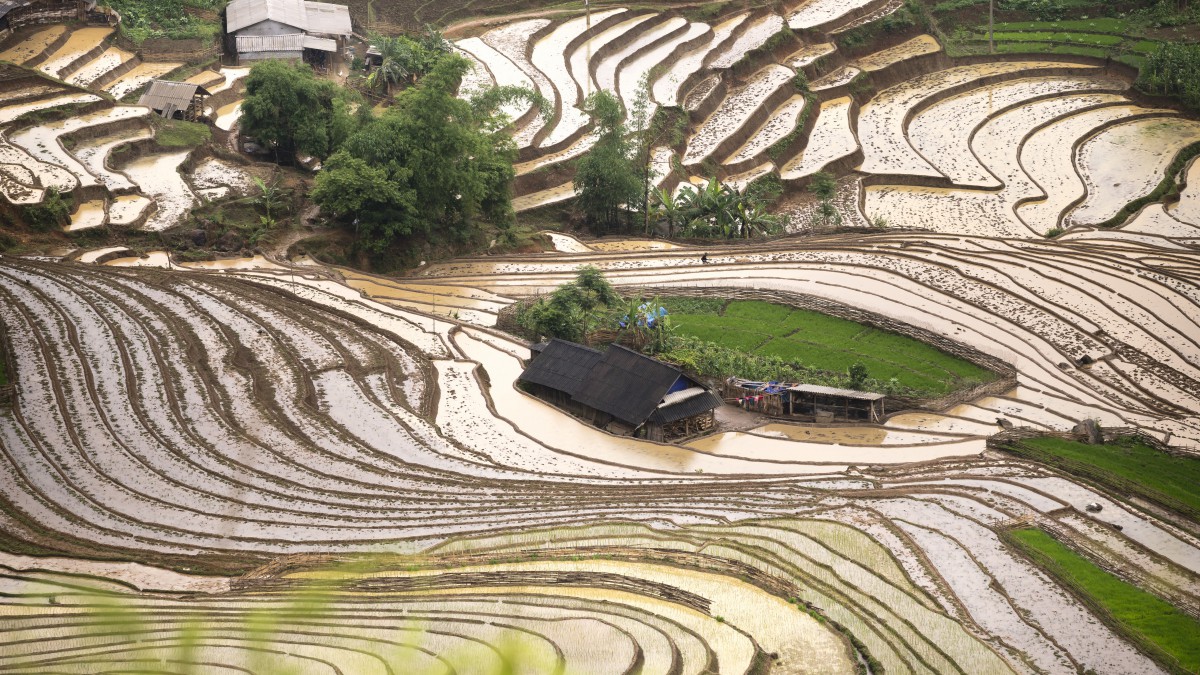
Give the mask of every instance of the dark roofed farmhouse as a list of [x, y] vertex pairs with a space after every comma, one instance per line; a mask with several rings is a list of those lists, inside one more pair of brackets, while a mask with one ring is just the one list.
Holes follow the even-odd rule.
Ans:
[[714, 423], [714, 411], [724, 401], [675, 367], [618, 345], [613, 345], [603, 352], [578, 344], [556, 339], [532, 349], [532, 359], [519, 380], [531, 393], [584, 419], [599, 427], [621, 434], [634, 434], [653, 440], [675, 439], [710, 430]]

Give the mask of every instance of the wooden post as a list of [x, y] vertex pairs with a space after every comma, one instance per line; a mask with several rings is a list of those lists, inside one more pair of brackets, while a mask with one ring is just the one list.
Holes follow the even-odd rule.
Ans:
[[994, 12], [995, 0], [989, 0], [989, 54], [995, 54], [994, 35]]

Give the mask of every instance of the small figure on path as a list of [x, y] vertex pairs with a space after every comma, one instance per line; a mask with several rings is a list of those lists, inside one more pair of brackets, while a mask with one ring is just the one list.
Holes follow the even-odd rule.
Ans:
[[706, 252], [701, 254], [702, 255], [700, 259], [703, 264], [707, 264], [708, 262], [708, 257]]

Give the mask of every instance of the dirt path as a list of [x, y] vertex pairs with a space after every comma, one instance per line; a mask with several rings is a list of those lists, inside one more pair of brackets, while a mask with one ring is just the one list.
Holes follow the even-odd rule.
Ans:
[[[288, 259], [288, 250], [295, 244], [301, 241], [318, 235], [327, 231], [329, 228], [316, 228], [304, 226], [291, 228], [277, 240], [262, 248], [264, 254], [271, 258], [282, 260]], [[303, 220], [308, 220], [311, 215], [315, 215], [317, 208], [313, 207], [310, 212], [304, 213]]]

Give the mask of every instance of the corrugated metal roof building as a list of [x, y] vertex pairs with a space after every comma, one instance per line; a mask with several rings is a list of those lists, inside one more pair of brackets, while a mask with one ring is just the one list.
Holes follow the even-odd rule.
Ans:
[[227, 31], [236, 34], [255, 27], [264, 22], [270, 22], [291, 28], [291, 32], [303, 32], [307, 25], [307, 16], [304, 0], [234, 0], [226, 6], [226, 15]]
[[322, 53], [333, 53], [339, 50], [341, 40], [353, 31], [348, 6], [301, 0], [234, 0], [226, 7], [226, 21], [227, 29], [240, 60], [285, 59], [302, 59], [306, 50]]
[[306, 31], [310, 34], [325, 35], [329, 36], [348, 35], [352, 32], [352, 25], [348, 6], [322, 2], [306, 1], [304, 4], [307, 16], [307, 26]]
[[139, 99], [139, 104], [150, 108], [156, 113], [165, 118], [178, 118], [193, 121], [198, 117], [203, 109], [203, 99], [211, 94], [207, 89], [197, 84], [162, 80], [153, 80], [145, 94]]

